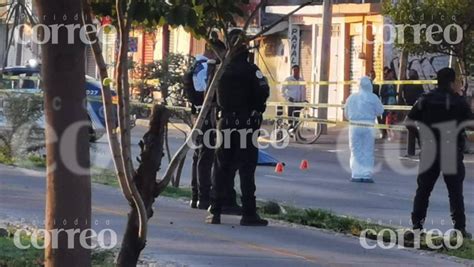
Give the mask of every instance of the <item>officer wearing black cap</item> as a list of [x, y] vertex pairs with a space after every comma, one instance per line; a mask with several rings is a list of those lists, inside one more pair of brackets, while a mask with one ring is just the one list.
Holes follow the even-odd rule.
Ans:
[[430, 195], [441, 172], [449, 193], [451, 216], [454, 223], [454, 228], [460, 231], [464, 237], [471, 237], [466, 231], [466, 221], [463, 194], [463, 183], [465, 176], [465, 167], [463, 161], [463, 153], [465, 128], [462, 124], [472, 119], [472, 112], [466, 100], [458, 94], [460, 86], [457, 82], [455, 70], [448, 68], [438, 71], [438, 88], [422, 96], [416, 103], [408, 115], [409, 120], [417, 122], [421, 143], [420, 172], [417, 180], [418, 186], [414, 200], [412, 216], [413, 229], [421, 230], [426, 217]]
[[[269, 87], [266, 79], [256, 65], [248, 62], [249, 53], [245, 43], [241, 41], [237, 46], [237, 50], [231, 61], [224, 71], [217, 92], [217, 101], [219, 112], [217, 127], [223, 139], [216, 150], [213, 174], [211, 199], [210, 216], [206, 219], [206, 223], [220, 224], [221, 220], [222, 206], [226, 194], [225, 185], [228, 184], [228, 179], [233, 179], [237, 169], [239, 172], [242, 195], [242, 218], [239, 224], [249, 226], [268, 226], [268, 221], [261, 219], [256, 212], [255, 183], [255, 173], [258, 157], [257, 139], [258, 135], [253, 133], [259, 130], [262, 120], [262, 114], [266, 108], [266, 101], [269, 95]], [[229, 34], [229, 38], [232, 44], [244, 38], [242, 30], [232, 30]]]

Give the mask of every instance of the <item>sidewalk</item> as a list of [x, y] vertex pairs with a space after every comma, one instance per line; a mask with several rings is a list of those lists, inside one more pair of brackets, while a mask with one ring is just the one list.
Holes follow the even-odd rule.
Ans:
[[[313, 229], [276, 222], [271, 222], [270, 227], [242, 227], [238, 225], [239, 217], [223, 216], [223, 225], [208, 225], [203, 222], [206, 215], [206, 211], [192, 210], [183, 201], [160, 197], [155, 205], [155, 216], [150, 220], [148, 242], [143, 254], [148, 259], [154, 260], [161, 266], [320, 266], [463, 266], [442, 255], [404, 249], [386, 250], [382, 249], [366, 250], [361, 247], [357, 238], [350, 237]], [[44, 217], [44, 199], [45, 181], [43, 173], [0, 165], [0, 219], [17, 220], [23, 219], [28, 223], [35, 219], [41, 221]], [[125, 227], [128, 206], [118, 189], [99, 185], [93, 185], [93, 219], [97, 221], [96, 230], [107, 228], [116, 230], [120, 239]]]

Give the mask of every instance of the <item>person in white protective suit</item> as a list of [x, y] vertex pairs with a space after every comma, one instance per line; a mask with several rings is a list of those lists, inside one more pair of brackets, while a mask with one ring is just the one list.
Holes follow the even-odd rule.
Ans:
[[[374, 183], [372, 177], [374, 166], [375, 128], [351, 125], [349, 129], [349, 144], [351, 151], [350, 165], [352, 172], [352, 182]], [[351, 94], [346, 103], [344, 113], [346, 118], [352, 123], [357, 123], [374, 125], [377, 117], [383, 114], [384, 108], [380, 100], [373, 92], [373, 86], [371, 80], [367, 77], [362, 77], [360, 81], [360, 90]]]

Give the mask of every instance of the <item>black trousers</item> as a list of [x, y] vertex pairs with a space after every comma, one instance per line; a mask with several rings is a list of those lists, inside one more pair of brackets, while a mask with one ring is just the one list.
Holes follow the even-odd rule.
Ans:
[[[377, 117], [378, 123], [382, 125], [386, 125], [386, 119], [388, 115], [388, 111], [384, 111], [384, 114], [383, 112], [382, 116]], [[382, 137], [384, 140], [387, 136], [387, 130], [385, 129], [381, 129]]]
[[[215, 149], [216, 135], [214, 129], [216, 129], [216, 123], [213, 118], [214, 114], [210, 113], [204, 122], [202, 129], [204, 135], [200, 136], [196, 139], [196, 145], [202, 146], [198, 149], [195, 149], [193, 156], [192, 173], [191, 188], [192, 186], [192, 197], [193, 201], [201, 201], [206, 202], [210, 201], [211, 184], [212, 169], [215, 158]], [[234, 189], [234, 179], [229, 179], [226, 184], [225, 187], [227, 191], [225, 199], [223, 204], [227, 206], [237, 205], [236, 202], [236, 193]], [[204, 138], [207, 138], [206, 142], [204, 142]], [[208, 135], [204, 133], [209, 132]]]
[[[425, 220], [429, 203], [429, 198], [436, 182], [441, 172], [441, 164], [438, 156], [434, 163], [424, 172], [419, 174], [417, 180], [418, 186], [415, 197], [412, 215], [412, 221], [415, 229], [421, 229]], [[465, 211], [463, 193], [463, 183], [465, 176], [465, 167], [463, 161], [463, 154], [458, 152], [457, 165], [457, 173], [448, 175], [444, 174], [443, 175], [448, 191], [451, 215], [454, 225], [454, 229], [463, 230], [466, 225]], [[421, 158], [420, 167], [424, 166], [423, 158]]]
[[253, 133], [259, 129], [262, 120], [261, 116], [252, 117], [246, 116], [224, 116], [218, 120], [218, 129], [223, 137], [219, 147], [216, 150], [216, 156], [213, 174], [211, 200], [211, 214], [220, 214], [226, 198], [226, 184], [230, 184], [229, 180], [233, 180], [237, 171], [239, 171], [241, 191], [242, 191], [242, 214], [245, 216], [251, 216], [256, 214], [256, 206], [255, 193], [256, 189], [255, 182], [255, 174], [258, 158], [258, 149], [256, 145], [258, 135]]
[[408, 129], [407, 140], [407, 155], [412, 156], [414, 156], [416, 153], [416, 147], [417, 143], [420, 147], [420, 143], [418, 131], [414, 129]]
[[[205, 133], [209, 131], [210, 134], [203, 135], [196, 137], [196, 145], [201, 147], [197, 149], [196, 148], [193, 156], [192, 175], [191, 185], [192, 187], [192, 197], [194, 201], [200, 200], [206, 202], [210, 201], [211, 179], [214, 157], [215, 133], [210, 130], [215, 129], [215, 122], [212, 118], [211, 112], [205, 120], [202, 128], [202, 132]], [[204, 137], [206, 137], [206, 142], [204, 142]]]

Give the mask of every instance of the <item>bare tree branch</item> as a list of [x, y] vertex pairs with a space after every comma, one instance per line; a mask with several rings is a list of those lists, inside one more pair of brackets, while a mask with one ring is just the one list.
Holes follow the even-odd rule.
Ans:
[[[120, 153], [120, 143], [118, 139], [118, 134], [115, 128], [115, 122], [113, 119], [113, 113], [112, 109], [113, 105], [112, 100], [112, 96], [110, 86], [103, 82], [108, 78], [108, 75], [105, 62], [100, 44], [97, 39], [96, 32], [88, 32], [88, 37], [91, 42], [91, 46], [99, 71], [99, 75], [101, 80], [102, 94], [102, 99], [103, 103], [107, 134], [108, 134], [109, 144], [113, 158], [113, 160], [121, 189], [127, 201], [132, 202], [132, 197], [125, 173]], [[93, 23], [92, 18], [93, 16], [90, 4], [87, 0], [83, 0], [83, 23], [86, 25], [92, 25]]]
[[117, 58], [116, 73], [115, 72], [118, 98], [119, 120], [119, 126], [121, 130], [120, 134], [121, 138], [121, 155], [126, 177], [127, 184], [132, 195], [132, 199], [138, 213], [139, 223], [139, 235], [141, 242], [145, 243], [147, 232], [147, 218], [146, 209], [143, 201], [135, 184], [132, 180], [134, 171], [131, 159], [130, 140], [130, 134], [129, 130], [130, 126], [128, 108], [129, 103], [128, 90], [128, 72], [127, 74], [128, 66], [123, 63], [127, 63], [128, 35], [131, 25], [131, 20], [129, 14], [133, 12], [134, 5], [132, 0], [129, 0], [126, 10], [124, 12], [122, 0], [116, 0], [117, 17], [119, 26], [119, 50]]
[[195, 124], [190, 133], [186, 139], [186, 141], [179, 149], [175, 154], [164, 174], [163, 179], [157, 182], [156, 188], [155, 195], [160, 195], [169, 183], [180, 163], [190, 148], [188, 144], [194, 136], [193, 133], [197, 130], [202, 128], [205, 119], [210, 110], [213, 99], [218, 86], [218, 83], [224, 72], [226, 66], [229, 64], [232, 57], [235, 52], [235, 47], [230, 47], [232, 48], [228, 49], [226, 55], [223, 60], [211, 82], [202, 107]]

